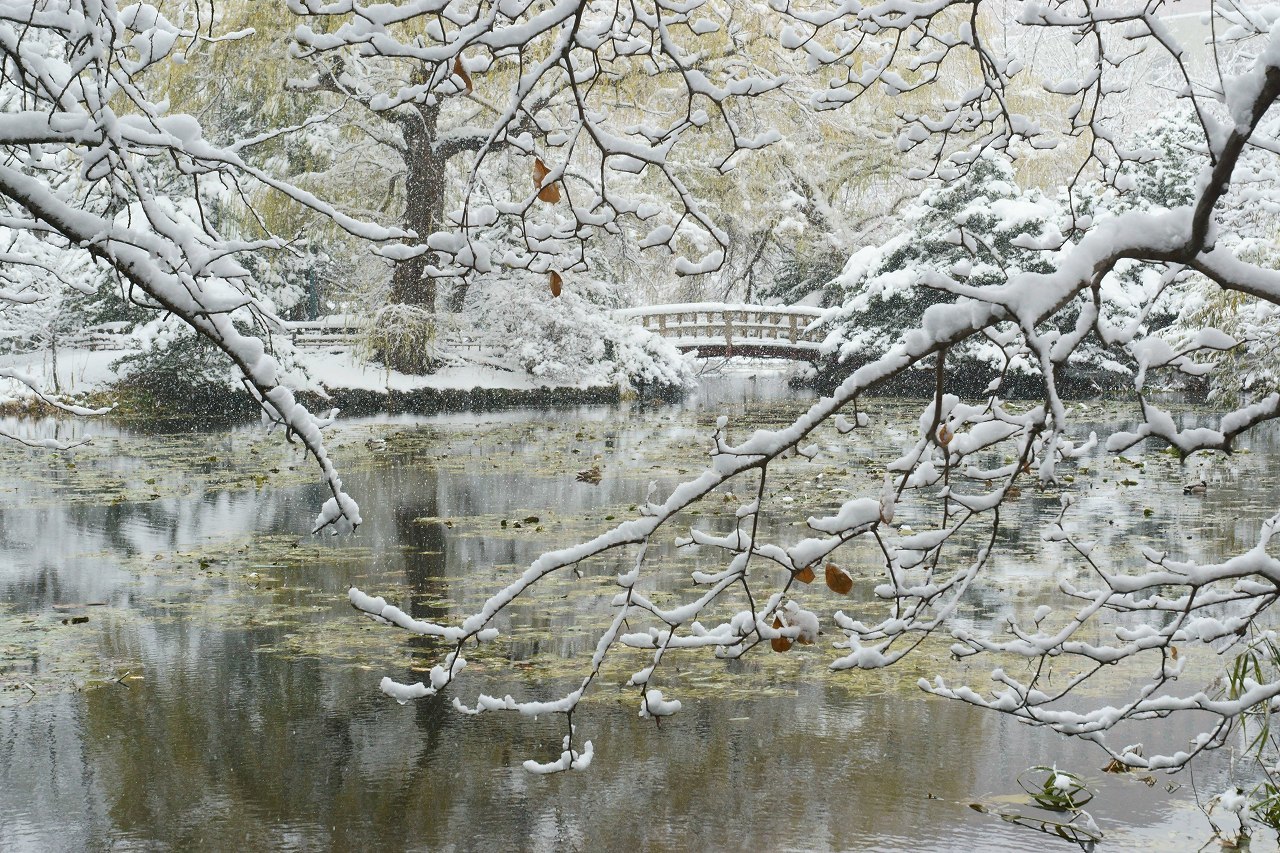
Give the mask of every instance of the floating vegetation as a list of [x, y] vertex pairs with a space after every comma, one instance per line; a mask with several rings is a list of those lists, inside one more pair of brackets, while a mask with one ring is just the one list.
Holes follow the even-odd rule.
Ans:
[[[465, 613], [524, 570], [536, 554], [587, 539], [636, 515], [653, 480], [663, 492], [707, 464], [705, 440], [721, 410], [691, 408], [629, 421], [564, 418], [544, 423], [521, 414], [442, 418], [420, 423], [341, 422], [329, 432], [328, 447], [370, 520], [355, 536], [338, 541], [305, 535], [315, 479], [313, 465], [275, 437], [250, 428], [211, 434], [140, 435], [111, 431], [70, 455], [0, 446], [0, 458], [13, 473], [0, 491], [0, 509], [27, 510], [51, 507], [118, 507], [160, 529], [191, 507], [229, 496], [252, 508], [273, 501], [288, 532], [218, 532], [165, 549], [81, 552], [77, 559], [120, 567], [134, 579], [127, 607], [93, 614], [25, 613], [12, 604], [2, 615], [0, 681], [7, 702], [27, 673], [15, 662], [35, 654], [61, 672], [31, 686], [75, 685], [140, 663], [92, 648], [108, 633], [139, 624], [197, 620], [209, 630], [252, 632], [255, 652], [391, 674], [413, 672], [436, 652], [426, 640], [401, 637], [357, 616], [344, 603], [348, 584], [374, 589], [408, 609], [443, 622]], [[557, 683], [578, 674], [575, 661], [610, 617], [613, 578], [629, 557], [620, 553], [542, 582], [538, 593], [501, 616], [502, 641], [471, 654], [470, 681], [499, 683], [516, 672], [553, 693]], [[811, 514], [835, 510], [854, 493], [878, 489], [886, 464], [911, 437], [908, 431], [842, 436], [817, 432], [814, 459], [795, 458], [773, 468], [760, 517], [761, 527], [807, 532], [792, 503]], [[676, 691], [721, 696], [788, 694], [796, 678], [828, 680], [829, 641], [792, 649], [785, 655], [756, 655], [736, 665], [676, 656], [663, 676]], [[1143, 506], [1144, 490], [1119, 483], [1181, 482], [1186, 472], [1166, 453], [1099, 459], [1091, 464], [1111, 481], [1102, 497], [1118, 506], [1114, 533], [1099, 540], [1099, 552], [1143, 539], [1146, 519], [1178, 508]], [[1001, 618], [1011, 608], [1035, 609], [1060, 578], [1078, 570], [1039, 555], [1049, 547], [1037, 542], [1025, 545], [1026, 561], [980, 578], [958, 616], [979, 621]], [[870, 586], [879, 575], [878, 555], [858, 542], [842, 550], [838, 566], [823, 564], [796, 574], [806, 584], [822, 573], [826, 582], [794, 588], [831, 610], [876, 607]], [[915, 691], [915, 680], [944, 668], [956, 672], [944, 637], [890, 674], [840, 674], [829, 683], [852, 692]], [[664, 568], [647, 593], [656, 603], [673, 602], [694, 571], [716, 556], [698, 548], [656, 542], [652, 550]], [[693, 510], [673, 528], [731, 531], [744, 499], [726, 491]], [[1019, 512], [1054, 512], [1063, 489], [1099, 489], [1096, 482], [1027, 488]], [[1218, 526], [1239, 538], [1237, 506], [1217, 519], [1198, 501], [1183, 527], [1210, 536]], [[755, 406], [738, 433], [790, 422], [797, 402]], [[1257, 477], [1260, 489], [1273, 481], [1261, 462], [1234, 463], [1242, 470], [1210, 470], [1208, 476]], [[644, 662], [621, 654], [607, 663], [603, 678], [621, 683]], [[869, 407], [871, 418], [897, 420], [905, 402]], [[929, 530], [932, 519], [902, 517], [902, 530]], [[43, 655], [41, 645], [69, 640], [63, 653]], [[404, 504], [418, 511], [392, 519]], [[591, 701], [617, 696], [602, 690]]]
[[119, 682], [125, 675], [141, 668], [136, 657], [123, 653], [111, 640], [112, 636], [137, 624], [140, 616], [137, 612], [105, 605], [95, 605], [93, 619], [84, 613], [81, 606], [48, 610], [40, 613], [18, 612], [12, 603], [0, 603], [0, 707], [27, 704], [40, 698]]

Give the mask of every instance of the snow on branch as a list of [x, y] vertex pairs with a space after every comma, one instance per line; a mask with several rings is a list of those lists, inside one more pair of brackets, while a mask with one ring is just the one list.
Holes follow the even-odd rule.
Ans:
[[[1218, 417], [1213, 426], [1188, 426], [1152, 399], [1156, 380], [1165, 375], [1204, 376], [1210, 357], [1239, 348], [1240, 339], [1211, 327], [1180, 339], [1160, 337], [1149, 321], [1156, 301], [1176, 293], [1194, 270], [1208, 286], [1280, 305], [1280, 280], [1273, 269], [1245, 258], [1229, 229], [1241, 174], [1275, 174], [1274, 164], [1244, 166], [1244, 158], [1273, 156], [1276, 126], [1266, 117], [1280, 95], [1280, 40], [1265, 21], [1238, 14], [1232, 39], [1251, 29], [1255, 50], [1244, 74], [1201, 82], [1154, 4], [1114, 10], [1054, 2], [1026, 4], [1017, 26], [1063, 32], [1086, 57], [1080, 79], [1045, 81], [1050, 95], [1073, 103], [1059, 129], [1012, 109], [1014, 85], [1025, 65], [984, 38], [990, 11], [980, 2], [894, 2], [836, 5], [775, 0], [770, 7], [786, 20], [778, 43], [833, 75], [811, 104], [832, 110], [876, 90], [919, 106], [919, 93], [937, 93], [929, 111], [903, 108], [899, 150], [928, 164], [913, 173], [955, 183], [993, 152], [1046, 147], [1065, 137], [1086, 137], [1070, 186], [1071, 221], [1054, 239], [1026, 236], [1019, 246], [1051, 260], [1039, 271], [996, 269], [993, 280], [975, 281], [973, 261], [939, 269], [900, 269], [937, 296], [893, 346], [847, 368], [847, 377], [789, 425], [731, 440], [724, 417], [709, 437], [709, 467], [662, 499], [646, 498], [636, 515], [585, 543], [543, 555], [475, 612], [451, 624], [420, 623], [384, 601], [352, 588], [352, 604], [380, 621], [441, 639], [444, 655], [426, 685], [383, 681], [383, 690], [403, 701], [444, 691], [461, 677], [464, 644], [497, 640], [497, 616], [547, 578], [624, 547], [639, 547], [633, 568], [618, 577], [614, 619], [599, 633], [587, 671], [572, 690], [550, 700], [479, 696], [459, 710], [563, 714], [568, 726], [559, 757], [525, 765], [537, 772], [572, 769], [590, 749], [576, 749], [575, 714], [608, 655], [624, 647], [652, 654], [629, 679], [642, 717], [661, 720], [679, 712], [681, 704], [658, 689], [669, 650], [703, 650], [722, 658], [741, 657], [764, 643], [780, 653], [795, 643], [821, 642], [827, 619], [840, 637], [832, 669], [888, 667], [928, 643], [946, 640], [954, 657], [995, 659], [988, 693], [941, 678], [921, 681], [920, 688], [1096, 742], [1127, 766], [1175, 770], [1203, 750], [1221, 745], [1243, 713], [1280, 702], [1280, 673], [1245, 681], [1229, 693], [1177, 684], [1192, 653], [1239, 654], [1273, 635], [1265, 618], [1280, 589], [1280, 563], [1267, 551], [1280, 516], [1269, 518], [1251, 550], [1220, 562], [1199, 563], [1148, 550], [1115, 554], [1113, 566], [1097, 555], [1069, 483], [1087, 476], [1078, 464], [1101, 446], [1114, 454], [1143, 442], [1170, 446], [1179, 456], [1232, 450], [1240, 435], [1280, 415], [1280, 395], [1262, 395]], [[675, 69], [689, 101], [751, 94], [754, 83], [709, 85], [670, 30], [695, 14], [683, 11], [609, 21], [591, 4], [555, 3], [523, 22], [505, 18], [501, 2], [417, 42], [389, 39], [377, 17], [337, 3], [322, 9], [356, 16], [333, 35], [307, 34], [303, 41], [316, 52], [371, 45], [426, 62], [441, 81], [465, 48], [487, 52], [474, 71], [513, 56], [512, 97], [489, 141], [496, 144], [544, 76], [563, 70], [572, 108], [544, 140], [594, 141], [603, 178], [611, 160], [637, 171], [660, 165], [682, 125], [613, 132], [589, 97], [609, 59], [637, 55]], [[864, 408], [868, 396], [905, 374], [933, 376], [934, 393], [921, 412], [911, 445], [887, 466], [882, 490], [849, 498], [835, 513], [810, 516], [806, 538], [763, 534], [760, 520], [775, 499], [767, 486], [776, 468], [813, 455], [816, 431], [830, 428], [841, 436], [873, 425]], [[1097, 219], [1077, 205], [1073, 192], [1088, 176], [1121, 193], [1153, 153], [1125, 143], [1108, 110], [1144, 48], [1162, 55], [1187, 100], [1204, 169], [1178, 203], [1134, 205]], [[959, 616], [1009, 537], [1006, 505], [1026, 488], [1058, 492], [1062, 510], [1038, 531], [1065, 553], [1063, 567], [1084, 568], [1098, 581], [1092, 589], [1061, 581], [1066, 610], [1041, 606], [1028, 623], [1010, 619], [1003, 634], [979, 632]], [[1126, 381], [1134, 423], [1115, 426], [1103, 438], [1075, 423], [1061, 389], [1084, 346], [1097, 346]], [[665, 570], [647, 546], [664, 538], [721, 554], [720, 568], [694, 572], [674, 602], [649, 599], [644, 581]], [[1160, 752], [1108, 745], [1107, 734], [1127, 721], [1161, 719], [1174, 713], [1209, 721], [1188, 748]], [[855, 583], [840, 563], [858, 540], [880, 557], [870, 600], [851, 600], [830, 616], [805, 585], [823, 573], [829, 589], [847, 597]], [[683, 511], [725, 486], [750, 494], [729, 531], [671, 529]], [[593, 193], [591, 211], [612, 203], [607, 183], [573, 187], [567, 156], [547, 165], [530, 195], [493, 213], [522, 217], [553, 182]], [[997, 353], [1006, 367], [969, 402], [956, 393], [961, 353], [976, 345]], [[1117, 664], [1142, 673], [1122, 703], [1080, 711], [1082, 686]], [[1023, 364], [1038, 385], [1038, 400], [1011, 405], [1005, 398], [1013, 363]], [[1117, 278], [1152, 269], [1151, 286], [1117, 312]], [[574, 235], [583, 218], [545, 228], [521, 221], [531, 242]], [[519, 57], [504, 27], [544, 40], [537, 62]], [[466, 234], [430, 244], [468, 265]], [[663, 55], [629, 41], [638, 25], [654, 35]], [[975, 258], [991, 249], [960, 229], [959, 246]], [[666, 244], [676, 231], [659, 227], [645, 243]], [[706, 14], [713, 3], [682, 6]]]
[[[678, 275], [698, 275], [720, 268], [730, 239], [708, 204], [682, 175], [677, 150], [725, 171], [736, 153], [764, 148], [782, 138], [774, 128], [759, 127], [746, 103], [782, 88], [787, 78], [750, 49], [733, 4], [711, 2], [611, 5], [569, 0], [540, 5], [487, 2], [408, 3], [393, 7], [292, 0], [288, 7], [303, 19], [295, 31], [296, 53], [314, 64], [315, 73], [288, 83], [293, 91], [329, 93], [358, 104], [397, 128], [401, 141], [389, 144], [406, 161], [410, 194], [430, 197], [409, 200], [406, 221], [418, 237], [412, 248], [390, 248], [384, 254], [401, 262], [404, 280], [462, 278], [501, 269], [560, 275], [590, 270], [590, 247], [605, 235], [618, 234], [665, 209], [666, 231], [650, 229], [646, 247], [664, 246], [678, 257], [674, 267]], [[464, 155], [466, 178], [460, 209], [446, 211], [438, 176], [456, 155]], [[510, 173], [521, 168], [532, 179], [512, 184]], [[397, 281], [396, 293], [409, 292], [410, 284]]]
[[[60, 284], [80, 290], [86, 286], [55, 274], [61, 265], [77, 255], [113, 271], [136, 292], [134, 300], [177, 316], [214, 344], [238, 367], [262, 408], [314, 457], [331, 495], [316, 520], [316, 529], [350, 530], [361, 521], [357, 505], [346, 493], [321, 441], [320, 424], [280, 382], [278, 365], [261, 340], [238, 330], [232, 317], [256, 319], [260, 328], [278, 327], [278, 322], [254, 295], [252, 277], [237, 259], [283, 248], [289, 241], [269, 232], [250, 240], [227, 239], [215, 228], [211, 200], [232, 194], [248, 199], [251, 187], [268, 187], [363, 239], [396, 240], [404, 233], [354, 219], [318, 197], [247, 163], [239, 153], [244, 144], [223, 148], [207, 140], [196, 117], [168, 112], [168, 101], [153, 95], [157, 66], [184, 60], [178, 47], [196, 41], [248, 38], [250, 30], [218, 37], [176, 24], [157, 8], [144, 2], [123, 7], [73, 0], [38, 2], [0, 2], [0, 91], [9, 107], [0, 116], [0, 226], [11, 241], [21, 237], [32, 267], [50, 272]], [[102, 413], [50, 398], [29, 378], [7, 371], [5, 375], [29, 385], [41, 399], [69, 413], [82, 415]], [[0, 291], [0, 300], [13, 304], [31, 302], [34, 294], [16, 289]]]

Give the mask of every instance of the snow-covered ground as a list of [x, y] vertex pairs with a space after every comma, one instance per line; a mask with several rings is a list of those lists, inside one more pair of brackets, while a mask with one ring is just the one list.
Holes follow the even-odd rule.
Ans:
[[[520, 391], [593, 387], [593, 383], [585, 381], [575, 382], [531, 376], [527, 373], [479, 364], [446, 367], [430, 375], [418, 376], [403, 374], [364, 360], [350, 350], [334, 349], [299, 349], [295, 356], [296, 369], [288, 373], [289, 383], [298, 390], [331, 392], [360, 391], [404, 393], [426, 389], [446, 390], [503, 389]], [[16, 354], [0, 354], [0, 369], [6, 368], [30, 375], [46, 391], [76, 396], [108, 391], [121, 377], [113, 365], [137, 350], [97, 350], [59, 348], [55, 353], [47, 350]], [[32, 397], [32, 391], [20, 381], [0, 378], [0, 404], [24, 401]]]
[[[38, 381], [41, 387], [51, 392], [55, 390], [65, 394], [80, 395], [107, 388], [118, 377], [111, 365], [120, 357], [127, 355], [128, 351], [97, 351], [59, 348], [56, 352], [46, 350], [23, 353], [0, 354], [0, 367], [23, 372]], [[13, 379], [0, 379], [0, 402], [6, 403], [30, 398], [33, 394], [28, 387]]]
[[388, 370], [381, 365], [363, 360], [351, 351], [337, 348], [330, 350], [299, 350], [296, 357], [311, 379], [330, 392], [336, 389], [405, 392], [428, 388], [444, 390], [466, 390], [474, 388], [498, 388], [516, 390], [530, 390], [542, 388], [577, 388], [590, 387], [592, 383], [560, 381], [530, 375], [522, 371], [508, 370], [481, 364], [444, 367], [429, 375], [410, 375]]

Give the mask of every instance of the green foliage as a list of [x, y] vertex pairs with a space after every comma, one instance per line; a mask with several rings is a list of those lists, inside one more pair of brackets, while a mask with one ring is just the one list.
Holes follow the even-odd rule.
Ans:
[[1200, 148], [1203, 144], [1203, 133], [1190, 107], [1184, 107], [1158, 119], [1134, 140], [1140, 155], [1138, 161], [1129, 161], [1121, 169], [1121, 183], [1130, 187], [1112, 206], [1116, 212], [1137, 209], [1169, 209], [1192, 204], [1196, 196], [1195, 178], [1208, 159]]
[[163, 419], [205, 423], [233, 422], [257, 411], [257, 405], [242, 387], [224, 355], [204, 338], [191, 333], [176, 334], [164, 344], [122, 358], [115, 364], [122, 377], [115, 390], [127, 404], [120, 414], [137, 414], [150, 420]]
[[1050, 766], [1034, 766], [1018, 777], [1019, 784], [1033, 799], [1040, 807], [1054, 811], [1077, 811], [1093, 799], [1093, 794], [1082, 779], [1076, 775]]
[[[1280, 745], [1272, 728], [1272, 710], [1270, 701], [1263, 701], [1245, 710], [1236, 720], [1245, 739], [1244, 753], [1255, 761], [1264, 776], [1248, 793], [1250, 811], [1258, 821], [1274, 830], [1280, 831], [1280, 784], [1272, 774], [1280, 754]], [[1267, 683], [1280, 675], [1280, 644], [1272, 633], [1267, 633], [1253, 641], [1233, 659], [1225, 674], [1220, 693], [1221, 697], [1230, 700], [1237, 700], [1248, 690], [1250, 684]]]
[[815, 252], [811, 254], [793, 254], [779, 263], [773, 286], [762, 291], [761, 295], [766, 302], [776, 302], [795, 305], [815, 293], [821, 292], [819, 303], [820, 307], [831, 307], [841, 304], [844, 294], [843, 290], [836, 282], [846, 260], [844, 253], [830, 252]]
[[1251, 798], [1251, 812], [1258, 821], [1274, 831], [1280, 831], [1280, 789], [1273, 780], [1268, 779], [1254, 788]]
[[66, 332], [110, 322], [127, 322], [137, 326], [155, 317], [156, 311], [137, 304], [129, 300], [126, 293], [121, 293], [119, 282], [113, 277], [103, 272], [96, 276], [96, 288], [91, 294], [76, 290], [69, 291], [61, 306], [56, 324], [57, 330]]
[[146, 389], [158, 398], [180, 400], [188, 384], [232, 387], [235, 383], [235, 378], [225, 356], [210, 342], [192, 332], [179, 331], [146, 349], [119, 359], [116, 365], [125, 383], [134, 388]]
[[1103, 835], [1090, 814], [1082, 809], [1094, 796], [1079, 776], [1053, 767], [1040, 765], [1029, 768], [1017, 777], [1018, 784], [1040, 808], [1069, 815], [1060, 819], [1046, 819], [1040, 815], [1006, 807], [993, 808], [981, 803], [971, 803], [969, 807], [981, 813], [995, 816], [1006, 822], [1059, 838], [1078, 845], [1085, 850], [1092, 850], [1097, 842], [1102, 841]]
[[[1183, 279], [1170, 288], [1147, 318], [1148, 329], [1168, 329], [1164, 334], [1175, 340], [1189, 338], [1205, 328], [1219, 329], [1241, 343], [1227, 352], [1206, 353], [1201, 356], [1216, 366], [1209, 374], [1209, 398], [1216, 403], [1235, 406], [1280, 389], [1280, 371], [1276, 341], [1280, 314], [1272, 304], [1241, 293], [1227, 291], [1196, 274], [1184, 273]], [[1080, 206], [1082, 212], [1100, 217], [1135, 210], [1158, 210], [1189, 205], [1194, 201], [1198, 179], [1209, 161], [1203, 149], [1203, 132], [1193, 110], [1186, 106], [1159, 119], [1136, 138], [1135, 147], [1141, 161], [1128, 163], [1121, 169], [1121, 183], [1130, 185], [1124, 195], [1087, 193]], [[1215, 212], [1220, 242], [1248, 262], [1268, 269], [1280, 264], [1274, 227], [1261, 214], [1267, 203], [1257, 203], [1276, 187], [1276, 174], [1254, 151], [1246, 153], [1227, 199]], [[1141, 275], [1154, 276], [1153, 267], [1124, 261], [1111, 276], [1129, 287], [1138, 286]], [[1274, 122], [1263, 132], [1274, 133]]]
[[[1025, 192], [1017, 186], [1010, 162], [994, 155], [980, 158], [962, 179], [922, 195], [918, 207], [906, 215], [912, 223], [910, 240], [899, 242], [881, 261], [874, 273], [880, 275], [925, 268], [947, 271], [962, 263], [972, 267], [964, 277], [969, 285], [982, 286], [1004, 283], [1014, 271], [1050, 272], [1053, 268], [1043, 253], [1020, 245], [1020, 241], [1041, 237], [1054, 211], [1037, 191]], [[1034, 209], [1031, 215], [1013, 206], [1001, 209], [1001, 202], [1023, 203]], [[944, 294], [935, 298], [917, 293], [916, 298], [931, 304], [952, 298]]]

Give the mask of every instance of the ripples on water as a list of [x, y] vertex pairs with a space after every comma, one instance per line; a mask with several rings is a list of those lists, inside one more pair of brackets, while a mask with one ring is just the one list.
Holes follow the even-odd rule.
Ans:
[[[382, 674], [413, 681], [436, 660], [437, 647], [362, 620], [344, 604], [348, 584], [388, 595], [419, 616], [440, 619], [474, 606], [543, 549], [571, 544], [628, 515], [654, 479], [662, 490], [701, 469], [703, 437], [723, 411], [738, 433], [783, 422], [807, 400], [771, 375], [738, 373], [676, 406], [631, 405], [352, 422], [335, 432], [330, 444], [367, 521], [356, 536], [338, 542], [304, 536], [321, 497], [308, 464], [256, 429], [148, 437], [98, 425], [24, 424], [36, 434], [91, 429], [102, 437], [70, 456], [0, 447], [7, 472], [0, 494], [0, 849], [579, 849], [1012, 850], [1069, 845], [976, 813], [967, 804], [1010, 805], [1023, 768], [1054, 763], [1083, 775], [1100, 790], [1090, 809], [1107, 835], [1105, 849], [1193, 849], [1209, 839], [1185, 774], [1146, 783], [1100, 774], [1101, 752], [987, 713], [922, 696], [913, 682], [946, 660], [924, 657], [890, 673], [828, 676], [829, 645], [730, 664], [681, 660], [658, 680], [685, 708], [659, 728], [637, 719], [635, 694], [617, 690], [640, 657], [621, 660], [576, 719], [597, 752], [589, 772], [538, 778], [519, 768], [525, 758], [549, 759], [559, 751], [560, 721], [461, 716], [436, 699], [401, 707], [376, 690]], [[1203, 558], [1246, 547], [1276, 500], [1275, 431], [1252, 438], [1253, 452], [1204, 469], [1213, 500], [1183, 498], [1167, 486], [1199, 476], [1154, 453], [1133, 464], [1094, 458], [1094, 484], [1074, 486], [1080, 516], [1097, 520], [1100, 555], [1120, 556], [1142, 542]], [[532, 697], [573, 677], [612, 594], [608, 579], [620, 564], [599, 564], [511, 611], [503, 623], [512, 638], [478, 654], [457, 688], [467, 698], [482, 690]], [[872, 445], [822, 434], [823, 457], [791, 468], [766, 523], [776, 536], [794, 528], [787, 496], [807, 514], [837, 506], [852, 488], [879, 489], [875, 463], [908, 438], [919, 406], [894, 406]], [[1036, 607], [1065, 569], [1056, 550], [1013, 525], [1003, 545], [1009, 553], [973, 591], [964, 618], [983, 628]], [[1223, 750], [1196, 770], [1203, 794], [1249, 775]], [[672, 567], [657, 594], [679, 591], [699, 556], [663, 546], [654, 555]], [[714, 529], [739, 503], [730, 498], [687, 520]], [[1057, 496], [1027, 494], [1017, 510], [1027, 518], [1056, 509]], [[860, 595], [869, 598], [872, 566], [849, 556]], [[576, 482], [574, 474], [597, 463], [603, 471], [598, 487]]]

